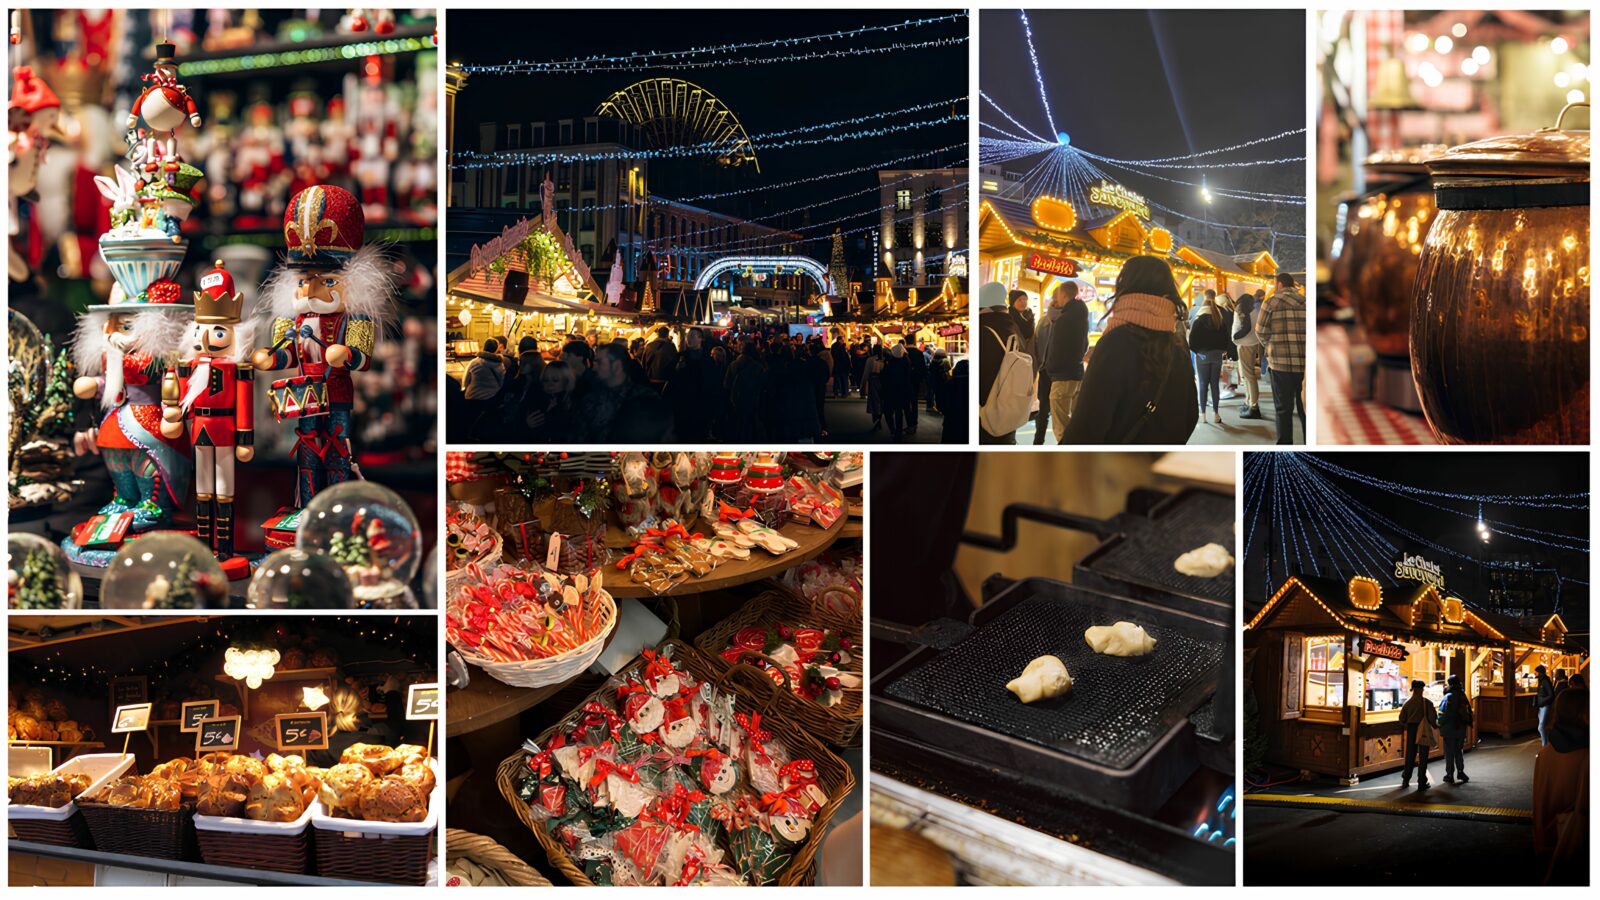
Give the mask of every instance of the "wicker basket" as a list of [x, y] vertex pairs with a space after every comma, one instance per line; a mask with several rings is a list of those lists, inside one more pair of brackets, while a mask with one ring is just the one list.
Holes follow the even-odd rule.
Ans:
[[[815, 816], [807, 839], [792, 855], [774, 883], [780, 886], [810, 885], [816, 877], [815, 858], [834, 812], [855, 787], [854, 777], [847, 765], [802, 727], [775, 710], [780, 690], [765, 674], [751, 666], [735, 666], [721, 673], [697, 652], [678, 641], [664, 641], [658, 650], [671, 648], [673, 663], [703, 681], [715, 682], [738, 697], [742, 708], [761, 713], [763, 726], [785, 745], [794, 758], [809, 758], [815, 763], [817, 781], [829, 798]], [[500, 763], [496, 776], [502, 795], [543, 847], [552, 865], [575, 885], [592, 886], [591, 880], [541, 824], [534, 821], [526, 803], [519, 798], [516, 782], [525, 768], [526, 753], [520, 750]], [[543, 746], [564, 726], [564, 721], [543, 732], [536, 741]], [[642, 667], [646, 662], [640, 657], [616, 674], [621, 677]], [[604, 685], [586, 700], [602, 701], [609, 691]]]
[[[806, 626], [823, 627], [837, 631], [853, 640], [855, 654], [862, 652], [862, 626], [860, 620], [852, 620], [836, 613], [816, 608], [802, 597], [790, 591], [773, 589], [765, 592], [750, 600], [739, 610], [699, 636], [695, 642], [697, 649], [715, 666], [725, 672], [733, 666], [721, 656], [739, 630], [749, 627], [782, 623], [795, 627]], [[861, 736], [863, 690], [859, 687], [845, 690], [840, 703], [834, 706], [825, 706], [795, 694], [785, 676], [776, 710], [809, 732], [837, 746], [857, 746]]]
[[479, 667], [492, 677], [514, 687], [535, 688], [566, 682], [585, 671], [600, 655], [619, 619], [615, 600], [603, 589], [598, 592], [598, 600], [603, 606], [606, 616], [604, 627], [594, 636], [579, 647], [556, 656], [542, 659], [511, 662], [500, 662], [480, 656], [463, 647], [452, 645], [465, 661]]
[[64, 820], [43, 820], [9, 819], [10, 830], [18, 840], [51, 845], [94, 849], [94, 844], [80, 810]]
[[[467, 565], [460, 568], [446, 571], [446, 598], [452, 598], [459, 592], [460, 588], [469, 582], [471, 570]], [[504, 544], [502, 536], [497, 532], [493, 536], [493, 543], [488, 554], [476, 561], [476, 565], [483, 571], [487, 571], [499, 565], [502, 558]]]
[[359, 835], [350, 836], [340, 832], [318, 829], [314, 841], [318, 875], [322, 877], [381, 882], [405, 885], [422, 885], [426, 883], [429, 862], [433, 855], [433, 835], [375, 837]]
[[490, 838], [462, 830], [450, 828], [446, 830], [446, 848], [447, 866], [450, 859], [464, 857], [483, 867], [495, 870], [510, 886], [551, 887], [551, 882], [530, 865]]
[[79, 809], [92, 836], [95, 848], [100, 851], [175, 860], [195, 859], [195, 838], [191, 808], [185, 807], [175, 810], [155, 810], [143, 808], [115, 806], [90, 801], [78, 800]]
[[311, 856], [310, 820], [317, 803], [315, 799], [297, 820], [287, 823], [246, 820], [229, 817], [195, 817], [195, 828], [201, 859], [208, 864], [259, 869], [289, 873], [307, 873]]

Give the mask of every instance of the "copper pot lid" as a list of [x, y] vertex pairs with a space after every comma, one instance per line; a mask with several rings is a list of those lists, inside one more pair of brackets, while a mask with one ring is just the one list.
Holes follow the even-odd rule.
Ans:
[[1446, 144], [1426, 144], [1417, 146], [1382, 150], [1372, 153], [1363, 161], [1364, 169], [1373, 174], [1416, 175], [1423, 174], [1426, 170], [1425, 164], [1446, 154], [1450, 148]]
[[1590, 165], [1590, 131], [1562, 130], [1561, 126], [1568, 113], [1576, 107], [1589, 108], [1589, 103], [1569, 103], [1562, 111], [1555, 125], [1530, 133], [1498, 136], [1454, 147], [1441, 156], [1426, 161], [1427, 170], [1436, 177], [1471, 176], [1516, 179], [1526, 178], [1559, 179], [1588, 182]]

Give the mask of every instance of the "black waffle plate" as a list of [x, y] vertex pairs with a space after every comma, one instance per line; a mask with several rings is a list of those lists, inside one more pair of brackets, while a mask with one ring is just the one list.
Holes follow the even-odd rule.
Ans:
[[[1133, 806], [1154, 808], [1195, 769], [1194, 730], [1188, 718], [1216, 688], [1216, 670], [1226, 646], [1226, 625], [1133, 599], [1113, 596], [1046, 579], [1026, 579], [1001, 594], [972, 616], [972, 634], [943, 650], [928, 648], [883, 674], [880, 702], [873, 706], [874, 724], [1001, 767], [1054, 780], [1066, 789]], [[1061, 658], [1075, 682], [1066, 696], [1024, 705], [1003, 687], [1033, 659], [1047, 653]], [[1084, 629], [1125, 620], [1141, 625], [1158, 641], [1154, 652], [1141, 658], [1117, 658], [1094, 653], [1083, 639]]]
[[1156, 506], [1148, 519], [1118, 518], [1124, 528], [1079, 562], [1074, 571], [1074, 582], [1100, 590], [1133, 596], [1231, 623], [1235, 582], [1233, 568], [1210, 579], [1183, 575], [1173, 565], [1181, 554], [1209, 543], [1218, 543], [1234, 552], [1234, 496], [1204, 490], [1187, 490]]

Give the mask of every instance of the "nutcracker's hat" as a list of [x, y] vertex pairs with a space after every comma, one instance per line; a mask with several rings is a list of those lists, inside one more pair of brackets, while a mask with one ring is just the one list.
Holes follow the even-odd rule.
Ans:
[[288, 253], [288, 265], [292, 268], [338, 268], [348, 262], [364, 243], [364, 214], [359, 200], [348, 191], [331, 185], [315, 185], [304, 189], [295, 195], [286, 210], [283, 229]]
[[201, 324], [238, 324], [242, 318], [244, 296], [235, 291], [232, 276], [226, 270], [222, 260], [217, 260], [213, 269], [201, 276], [200, 283], [201, 290], [194, 293], [195, 322]]

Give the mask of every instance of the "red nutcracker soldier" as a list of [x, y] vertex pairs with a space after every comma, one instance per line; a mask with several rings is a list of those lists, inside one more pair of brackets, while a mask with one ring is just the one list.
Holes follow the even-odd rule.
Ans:
[[364, 217], [359, 200], [342, 188], [318, 184], [295, 194], [285, 214], [284, 230], [288, 259], [268, 280], [264, 293], [273, 317], [270, 348], [256, 351], [252, 360], [259, 371], [297, 369], [299, 374], [273, 381], [269, 395], [275, 417], [296, 423], [297, 496], [294, 507], [282, 510], [266, 523], [268, 545], [290, 543], [298, 526], [296, 511], [326, 486], [360, 476], [353, 466], [350, 440], [354, 394], [351, 372], [368, 370], [377, 343], [393, 315], [394, 280], [391, 267], [378, 247], [364, 244]]
[[253, 455], [253, 368], [241, 359], [253, 345], [254, 324], [241, 324], [244, 297], [235, 291], [233, 280], [220, 261], [200, 279], [201, 290], [194, 293], [195, 313], [187, 349], [192, 354], [164, 376], [162, 389], [163, 409], [162, 435], [171, 439], [182, 436], [187, 422], [189, 440], [195, 451], [195, 515], [198, 538], [211, 547], [231, 579], [249, 576], [249, 561], [234, 553], [233, 506], [236, 461], [249, 462]]

